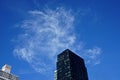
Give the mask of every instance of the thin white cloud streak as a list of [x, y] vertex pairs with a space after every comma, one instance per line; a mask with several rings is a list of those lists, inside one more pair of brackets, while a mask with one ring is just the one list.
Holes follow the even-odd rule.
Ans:
[[[74, 26], [75, 17], [71, 10], [67, 10], [63, 8], [58, 8], [55, 10], [48, 9], [44, 11], [29, 11], [30, 15], [29, 19], [25, 20], [20, 26], [23, 31], [23, 33], [18, 35], [18, 43], [15, 48], [14, 51], [15, 54], [29, 63], [37, 72], [44, 73], [50, 72], [55, 66], [55, 61], [57, 53], [58, 54], [62, 51], [67, 48], [69, 48], [73, 50], [78, 50], [80, 51], [83, 46], [78, 42], [82, 42], [80, 40], [76, 40], [78, 39], [74, 30], [75, 27]], [[92, 48], [94, 49], [83, 50], [85, 53], [85, 57], [88, 57], [89, 60], [97, 60], [97, 55], [100, 55], [100, 51], [99, 48]]]
[[102, 48], [96, 47], [93, 48], [84, 50], [84, 55], [86, 58], [86, 63], [91, 63], [95, 65], [100, 64], [100, 58], [99, 58], [102, 52], [101, 49]]

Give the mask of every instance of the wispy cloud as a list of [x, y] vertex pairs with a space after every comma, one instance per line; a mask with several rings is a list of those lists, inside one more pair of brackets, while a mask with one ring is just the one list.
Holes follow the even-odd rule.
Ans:
[[100, 58], [99, 58], [101, 54], [101, 48], [97, 47], [95, 47], [93, 48], [84, 50], [84, 55], [86, 58], [86, 63], [91, 63], [95, 65], [99, 64], [100, 62]]
[[92, 49], [83, 49], [81, 43], [82, 41], [78, 39], [74, 30], [75, 30], [74, 24], [75, 20], [75, 17], [73, 13], [72, 15], [72, 10], [68, 10], [63, 8], [58, 8], [54, 10], [50, 9], [47, 9], [43, 11], [39, 11], [37, 10], [33, 11], [29, 11], [30, 15], [29, 19], [25, 20], [24, 20], [22, 24], [20, 24], [20, 27], [23, 31], [23, 33], [19, 34], [18, 37], [18, 43], [15, 48], [14, 51], [15, 54], [26, 61], [37, 71], [41, 73], [43, 73], [51, 71], [55, 66], [56, 55], [60, 53], [62, 51], [67, 48], [69, 48], [73, 50], [81, 50], [81, 47], [85, 53], [84, 55], [91, 61], [92, 60], [96, 60], [98, 55], [100, 55], [101, 51], [100, 48], [96, 47]]

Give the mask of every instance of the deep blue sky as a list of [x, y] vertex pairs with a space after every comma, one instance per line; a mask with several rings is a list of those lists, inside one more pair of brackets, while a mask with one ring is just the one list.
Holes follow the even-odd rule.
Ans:
[[[120, 71], [119, 57], [120, 55], [120, 1], [118, 0], [73, 0], [24, 0], [0, 0], [0, 55], [1, 57], [0, 62], [0, 66], [1, 68], [4, 64], [8, 64], [12, 66], [12, 73], [18, 75], [20, 78], [20, 80], [53, 80], [53, 74], [42, 74], [38, 72], [33, 68], [29, 62], [24, 59], [21, 58], [13, 53], [15, 46], [19, 46], [20, 43], [15, 42], [19, 34], [22, 34], [23, 30], [20, 28], [15, 26], [17, 25], [21, 25], [24, 20], [29, 19], [29, 11], [33, 11], [36, 10], [41, 11], [45, 11], [45, 8], [54, 10], [59, 7], [65, 8], [66, 10], [70, 10], [72, 11], [71, 15], [75, 16], [75, 26], [74, 24], [75, 30], [74, 28], [75, 33], [80, 41], [82, 41], [83, 45], [85, 45], [84, 49], [88, 49], [92, 47], [99, 47], [101, 50], [99, 58], [100, 63], [96, 65], [92, 64], [94, 63], [89, 64], [85, 63], [87, 64], [86, 66], [88, 70], [89, 80], [120, 80], [120, 75], [119, 77]], [[79, 40], [76, 40], [77, 42], [78, 44]], [[51, 69], [54, 71], [55, 68]], [[45, 62], [50, 62], [46, 60]], [[78, 54], [80, 53], [76, 51]]]

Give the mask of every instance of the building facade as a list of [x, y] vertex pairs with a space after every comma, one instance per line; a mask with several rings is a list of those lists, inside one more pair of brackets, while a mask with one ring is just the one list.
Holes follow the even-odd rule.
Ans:
[[10, 66], [6, 64], [7, 65], [4, 65], [0, 71], [0, 80], [18, 80], [18, 77], [10, 73], [11, 69], [11, 66]]
[[84, 60], [80, 57], [68, 49], [67, 49], [61, 53], [57, 56], [57, 69], [55, 73], [56, 73], [56, 78], [55, 76], [56, 79], [54, 80], [88, 80], [88, 76], [86, 67], [85, 66]]
[[55, 70], [54, 73], [54, 80], [57, 80], [57, 70]]

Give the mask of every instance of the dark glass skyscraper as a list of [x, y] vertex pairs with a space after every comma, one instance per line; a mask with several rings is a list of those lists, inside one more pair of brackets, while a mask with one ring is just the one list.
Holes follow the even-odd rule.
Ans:
[[56, 76], [56, 80], [88, 80], [87, 70], [85, 66], [84, 60], [80, 57], [68, 49], [66, 49], [66, 50], [62, 52], [62, 53], [57, 56], [57, 65]]

